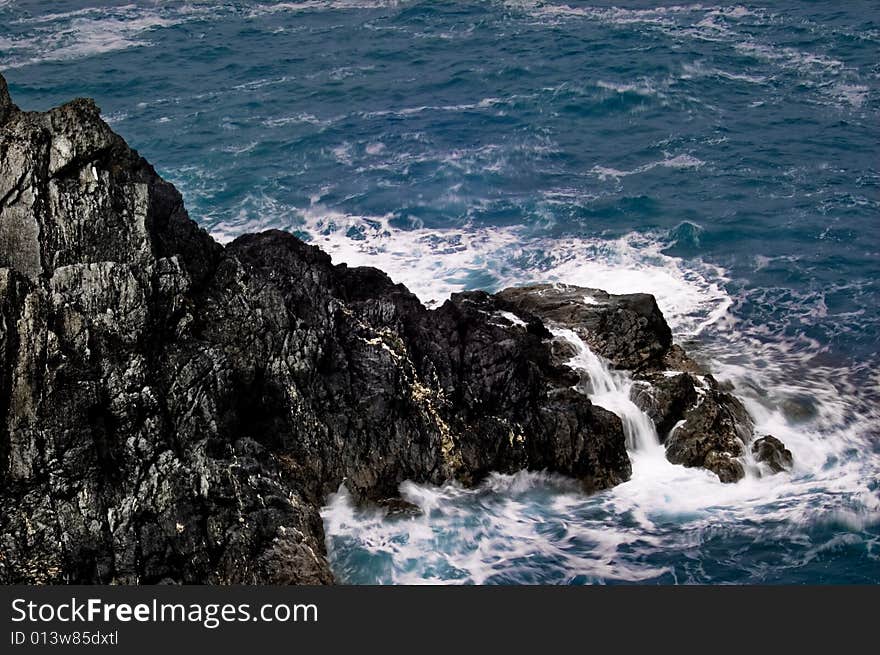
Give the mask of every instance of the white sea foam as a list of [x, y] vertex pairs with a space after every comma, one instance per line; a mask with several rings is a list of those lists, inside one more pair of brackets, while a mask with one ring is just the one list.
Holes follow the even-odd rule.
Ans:
[[234, 90], [251, 91], [266, 87], [277, 86], [277, 85], [284, 84], [293, 79], [291, 76], [285, 75], [284, 76], [269, 78], [261, 78], [236, 85], [232, 87]]
[[662, 253], [666, 243], [661, 235], [630, 233], [616, 240], [574, 237], [548, 238], [521, 227], [434, 229], [416, 226], [406, 230], [391, 225], [394, 216], [353, 216], [322, 206], [317, 197], [307, 209], [280, 208], [270, 197], [250, 198], [239, 217], [214, 225], [211, 232], [221, 241], [228, 241], [243, 233], [272, 226], [305, 232], [338, 262], [382, 268], [394, 279], [405, 284], [425, 302], [442, 302], [452, 293], [473, 287], [475, 279], [484, 287], [497, 288], [525, 282], [556, 281], [603, 289], [613, 293], [652, 292], [668, 320], [680, 334], [696, 334], [723, 317], [733, 302], [724, 290], [725, 272], [715, 266], [689, 267], [681, 260]]
[[[182, 24], [208, 16], [215, 17], [240, 11], [233, 5], [199, 2], [141, 5], [131, 4], [112, 7], [89, 7], [67, 12], [44, 13], [16, 20], [19, 25], [30, 29], [16, 38], [4, 38], [0, 44], [0, 66], [9, 69], [42, 62], [78, 59], [139, 47], [152, 46], [149, 36], [153, 30]], [[393, 8], [405, 3], [389, 0], [333, 0], [258, 4], [248, 8], [248, 15], [253, 18], [281, 13], [317, 12]], [[278, 82], [271, 80], [248, 82], [247, 90]]]
[[620, 417], [625, 435], [628, 449], [641, 455], [651, 454], [656, 459], [660, 444], [653, 422], [631, 399], [632, 381], [628, 373], [611, 370], [607, 362], [591, 351], [587, 344], [571, 328], [550, 328], [556, 338], [567, 342], [575, 348], [575, 353], [567, 363], [573, 370], [581, 372], [583, 377], [578, 389], [590, 397], [591, 402], [612, 412]]
[[[301, 230], [340, 262], [381, 267], [427, 301], [442, 301], [452, 292], [477, 286], [493, 288], [536, 281], [560, 281], [617, 292], [646, 291], [655, 294], [679, 341], [701, 334], [700, 354], [711, 362], [717, 378], [733, 382], [755, 420], [757, 433], [777, 435], [794, 454], [795, 468], [791, 473], [759, 476], [760, 468], [746, 455], [747, 479], [725, 486], [710, 472], [670, 465], [660, 446], [634, 436], [651, 433], [629, 401], [625, 377], [614, 378], [582, 350], [580, 367], [595, 374], [588, 389], [596, 403], [628, 417], [633, 479], [597, 496], [583, 496], [558, 478], [531, 473], [493, 477], [477, 490], [404, 484], [400, 493], [423, 509], [423, 515], [400, 521], [354, 506], [344, 489], [330, 499], [324, 513], [330, 556], [341, 579], [346, 579], [345, 554], [354, 544], [383, 563], [374, 582], [422, 583], [456, 580], [464, 582], [649, 580], [674, 574], [670, 567], [649, 564], [650, 553], [688, 551], [698, 561], [700, 550], [722, 533], [768, 538], [803, 540], [798, 528], [828, 521], [867, 527], [880, 522], [880, 497], [866, 485], [880, 472], [880, 465], [868, 446], [870, 431], [880, 420], [876, 408], [856, 400], [863, 391], [845, 387], [849, 372], [809, 363], [820, 348], [799, 338], [790, 341], [734, 317], [729, 310], [736, 300], [725, 290], [729, 283], [724, 269], [667, 255], [667, 235], [630, 233], [617, 239], [546, 236], [522, 227], [468, 227], [440, 230], [417, 225], [404, 230], [395, 216], [353, 216], [322, 206], [319, 192], [307, 209], [293, 210], [278, 206], [269, 197], [251, 201], [255, 210], [217, 234], [227, 240], [241, 232], [270, 226]], [[810, 398], [806, 419], [791, 413], [786, 403], [791, 398]], [[697, 572], [675, 569], [675, 581], [706, 581]], [[757, 571], [754, 579], [772, 581], [772, 572]]]
[[[619, 292], [640, 290], [655, 293], [678, 338], [704, 332], [702, 355], [710, 360], [717, 379], [732, 381], [755, 421], [757, 435], [774, 434], [794, 453], [794, 470], [773, 476], [745, 452], [746, 479], [734, 484], [722, 484], [712, 472], [669, 464], [647, 417], [630, 402], [627, 375], [610, 371], [575, 335], [558, 329], [556, 335], [575, 342], [578, 350], [570, 365], [585, 372], [584, 390], [594, 403], [612, 410], [623, 418], [633, 467], [631, 480], [600, 494], [586, 497], [561, 478], [535, 473], [491, 476], [479, 489], [402, 484], [401, 496], [420, 507], [423, 513], [402, 521], [356, 507], [343, 487], [329, 499], [324, 514], [331, 563], [343, 580], [357, 572], [346, 571], [345, 552], [355, 544], [383, 563], [372, 582], [419, 583], [442, 582], [584, 582], [666, 580], [701, 583], [712, 579], [699, 562], [704, 558], [711, 567], [718, 557], [707, 550], [720, 537], [798, 544], [808, 543], [810, 526], [832, 523], [854, 531], [781, 554], [781, 568], [806, 566], [825, 550], [861, 542], [858, 532], [880, 524], [880, 495], [870, 484], [880, 473], [880, 458], [871, 451], [870, 438], [880, 418], [875, 405], [857, 400], [863, 391], [846, 387], [849, 372], [807, 363], [819, 350], [818, 345], [766, 338], [757, 326], [743, 324], [728, 312], [733, 300], [725, 291], [725, 271], [663, 254], [665, 240], [659, 235], [629, 234], [615, 241], [569, 238], [546, 240], [512, 228], [468, 229], [460, 231], [400, 230], [389, 225], [390, 217], [359, 218], [316, 212], [305, 220], [306, 229], [339, 259], [381, 266], [412, 286], [425, 298], [437, 298], [466, 285], [469, 273], [492, 271], [497, 286], [540, 280], [557, 280]], [[781, 569], [743, 564], [744, 580], [773, 582]], [[656, 552], [685, 553], [694, 566], [652, 564]], [[810, 399], [804, 417], [792, 413], [785, 403], [792, 398]], [[354, 226], [366, 237], [351, 241], [340, 237]]]
[[258, 4], [250, 9], [250, 16], [260, 16], [268, 14], [337, 11], [393, 8], [407, 3], [401, 0], [306, 0], [299, 2], [283, 2]]
[[[720, 43], [741, 54], [755, 58], [771, 68], [773, 72], [760, 74], [733, 72], [707, 67], [703, 72], [686, 64], [682, 80], [707, 75], [754, 84], [764, 84], [771, 78], [775, 80], [779, 72], [795, 75], [791, 83], [814, 90], [819, 102], [845, 108], [860, 108], [866, 103], [870, 90], [861, 71], [829, 55], [766, 42], [754, 34], [754, 25], [765, 27], [785, 23], [786, 17], [761, 8], [751, 8], [740, 5], [728, 6], [687, 4], [639, 9], [616, 7], [572, 6], [562, 3], [540, 2], [533, 0], [515, 0], [504, 4], [535, 18], [539, 25], [553, 26], [573, 21], [595, 22], [621, 29], [637, 29], [659, 33], [675, 41], [685, 38]], [[625, 83], [600, 83], [619, 92], [632, 92], [650, 96], [653, 85], [648, 81], [636, 85]], [[833, 29], [818, 23], [800, 21], [799, 28], [807, 27], [820, 32]], [[876, 39], [876, 34], [858, 30], [845, 33], [854, 38]]]
[[464, 103], [445, 105], [424, 105], [384, 110], [379, 110], [363, 113], [361, 117], [370, 119], [386, 117], [387, 116], [406, 117], [429, 112], [457, 112], [473, 110], [482, 110], [490, 108], [508, 101], [500, 98], [488, 97], [475, 102]]
[[188, 19], [185, 12], [163, 10], [159, 8], [144, 8], [131, 5], [112, 8], [87, 8], [73, 12], [43, 15], [21, 20], [21, 23], [31, 28], [30, 32], [9, 41], [3, 49], [6, 54], [0, 61], [5, 68], [15, 68], [34, 63], [83, 58], [131, 48], [151, 45], [148, 36], [153, 30], [178, 24]]
[[746, 40], [735, 44], [736, 51], [771, 64], [783, 71], [797, 76], [797, 82], [800, 86], [811, 89], [823, 103], [859, 108], [867, 101], [870, 87], [863, 83], [859, 71], [846, 65], [843, 61], [829, 56], [792, 48], [759, 43], [751, 40]]
[[705, 162], [687, 153], [684, 153], [673, 156], [667, 155], [664, 159], [644, 164], [637, 167], [631, 170], [623, 170], [597, 165], [592, 168], [590, 172], [598, 177], [602, 180], [615, 179], [643, 173], [659, 167], [678, 169], [693, 169], [702, 167]]
[[632, 93], [648, 97], [657, 95], [657, 90], [649, 80], [643, 80], [641, 84], [637, 84], [615, 83], [602, 80], [598, 80], [595, 85], [603, 89], [610, 90], [620, 94], [627, 93]]
[[831, 92], [835, 97], [843, 100], [854, 107], [860, 107], [864, 105], [868, 98], [870, 91], [869, 86], [862, 84], [853, 84], [842, 82], [836, 84], [831, 87]]
[[118, 111], [103, 116], [104, 120], [111, 125], [115, 125], [122, 122], [126, 120], [129, 116], [128, 112], [122, 111]]
[[709, 66], [701, 62], [685, 63], [682, 68], [683, 72], [680, 78], [685, 80], [706, 77], [716, 77], [733, 81], [743, 82], [758, 85], [762, 85], [766, 84], [768, 80], [766, 76], [760, 75], [752, 75], [744, 73], [734, 73], [722, 70], [715, 67]]
[[350, 166], [352, 163], [352, 144], [348, 142], [344, 142], [330, 149], [336, 161], [342, 164]]
[[226, 145], [220, 148], [221, 151], [235, 155], [247, 153], [251, 151], [259, 145], [259, 141], [251, 141], [247, 143]]
[[574, 18], [625, 27], [637, 24], [663, 29], [672, 29], [678, 27], [682, 18], [692, 17], [697, 23], [717, 18], [736, 21], [749, 17], [759, 15], [760, 10], [753, 10], [743, 6], [708, 6], [701, 4], [688, 4], [661, 6], [639, 9], [621, 7], [573, 6], [567, 4], [546, 2], [534, 0], [511, 0], [504, 3], [513, 8], [527, 13], [543, 21], [556, 21]]
[[299, 112], [293, 115], [270, 118], [263, 120], [262, 124], [267, 127], [274, 128], [282, 127], [294, 124], [309, 124], [319, 126], [325, 126], [332, 123], [334, 119], [321, 119], [312, 114], [305, 112]]
[[[672, 465], [667, 461], [647, 419], [629, 400], [627, 378], [613, 373], [571, 333], [557, 329], [557, 334], [579, 345], [571, 364], [585, 373], [590, 398], [622, 416], [628, 437], [633, 473], [631, 480], [595, 496], [585, 496], [564, 479], [537, 473], [492, 476], [479, 489], [467, 490], [455, 484], [438, 487], [408, 483], [401, 486], [402, 497], [420, 507], [422, 514], [403, 521], [390, 520], [382, 513], [356, 508], [344, 488], [329, 498], [324, 515], [330, 559], [341, 578], [357, 573], [346, 569], [339, 543], [356, 544], [387, 564], [372, 582], [417, 583], [436, 582], [566, 582], [645, 581], [665, 576], [675, 582], [706, 582], [714, 579], [702, 567], [718, 565], [718, 555], [708, 550], [717, 538], [780, 543], [779, 565], [753, 569], [744, 557], [740, 574], [752, 582], [774, 582], [782, 569], [803, 567], [827, 550], [845, 543], [856, 546], [863, 540], [859, 533], [880, 523], [880, 496], [868, 485], [880, 468], [876, 458], [847, 456], [849, 449], [866, 449], [865, 431], [878, 414], [849, 416], [853, 405], [831, 387], [799, 385], [772, 388], [773, 395], [808, 390], [819, 402], [819, 416], [807, 424], [795, 424], [750, 396], [745, 397], [759, 433], [771, 433], [781, 438], [794, 453], [795, 467], [791, 473], [769, 475], [746, 456], [747, 477], [736, 484], [723, 484], [711, 472]], [[849, 532], [835, 534], [815, 543], [805, 530], [822, 523], [844, 525]], [[666, 563], [683, 553], [686, 559], [676, 567], [652, 564], [651, 555], [662, 551]]]

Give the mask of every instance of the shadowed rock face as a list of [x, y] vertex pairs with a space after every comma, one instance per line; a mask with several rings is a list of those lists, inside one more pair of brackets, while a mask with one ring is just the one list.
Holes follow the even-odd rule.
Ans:
[[753, 422], [742, 403], [733, 395], [723, 390], [711, 375], [698, 375], [688, 372], [667, 371], [641, 377], [632, 392], [632, 400], [648, 414], [654, 422], [661, 442], [666, 445], [666, 457], [670, 462], [690, 467], [701, 467], [713, 471], [724, 482], [735, 482], [744, 477], [745, 471], [741, 459], [745, 452], [744, 446], [754, 438]]
[[[620, 420], [573, 389], [579, 377], [556, 357], [545, 322], [575, 321], [591, 345], [621, 368], [654, 372], [675, 351], [668, 328], [651, 296], [611, 296], [593, 291], [614, 315], [597, 315], [559, 299], [552, 312], [529, 298], [548, 296], [511, 289], [494, 296], [479, 292], [457, 294], [436, 310], [427, 310], [409, 291], [376, 269], [335, 265], [321, 250], [280, 231], [244, 236], [223, 248], [188, 218], [180, 194], [104, 124], [93, 101], [77, 100], [45, 113], [24, 113], [13, 105], [0, 76], [0, 506], [0, 583], [200, 583], [330, 583], [319, 506], [343, 481], [357, 498], [377, 500], [395, 496], [401, 481], [476, 483], [490, 471], [551, 470], [579, 478], [587, 490], [603, 489], [628, 479], [631, 471]], [[655, 419], [668, 424], [688, 408], [688, 398], [677, 398]], [[503, 318], [514, 310], [522, 321]]]

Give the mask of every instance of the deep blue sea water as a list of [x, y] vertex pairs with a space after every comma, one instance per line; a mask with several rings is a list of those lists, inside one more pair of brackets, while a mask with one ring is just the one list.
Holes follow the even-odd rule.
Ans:
[[535, 474], [493, 477], [477, 490], [404, 484], [402, 494], [423, 508], [422, 516], [395, 518], [351, 505], [344, 489], [327, 500], [325, 524], [332, 563], [340, 580], [353, 583], [461, 582], [482, 583], [880, 583], [880, 4], [860, 1], [693, 4], [546, 2], [390, 2], [375, 0], [286, 2], [0, 1], [0, 66], [20, 107], [40, 110], [83, 94], [96, 98], [107, 121], [183, 191], [191, 216], [222, 240], [269, 227], [290, 229], [328, 249], [337, 261], [380, 266], [429, 302], [442, 301], [451, 291], [550, 280], [655, 294], [678, 339], [736, 387], [761, 429], [783, 439], [796, 456], [793, 473], [722, 485], [712, 476], [635, 452], [632, 481], [594, 497], [581, 496], [566, 480]]

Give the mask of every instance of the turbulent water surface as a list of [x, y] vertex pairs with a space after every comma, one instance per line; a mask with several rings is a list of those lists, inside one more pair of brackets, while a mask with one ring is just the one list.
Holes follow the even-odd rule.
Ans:
[[330, 498], [324, 512], [330, 558], [339, 580], [351, 583], [771, 583], [880, 582], [880, 288], [880, 56], [880, 9], [875, 2], [777, 2], [761, 5], [516, 2], [391, 2], [360, 0], [285, 2], [0, 2], [0, 65], [22, 107], [43, 109], [78, 95], [95, 96], [110, 124], [182, 190], [193, 218], [222, 240], [269, 227], [289, 229], [329, 250], [337, 261], [380, 266], [428, 302], [440, 302], [452, 291], [554, 279], [609, 290], [654, 292], [679, 341], [737, 388], [763, 433], [775, 434], [795, 453], [795, 471], [723, 486], [712, 473], [670, 465], [644, 416], [627, 400], [628, 379], [612, 373], [580, 342], [572, 365], [583, 372], [583, 391], [625, 419], [634, 471], [631, 481], [596, 496], [584, 496], [567, 480], [539, 474], [492, 477], [476, 490], [403, 484], [400, 492], [423, 512], [394, 515], [353, 506], [344, 488]]

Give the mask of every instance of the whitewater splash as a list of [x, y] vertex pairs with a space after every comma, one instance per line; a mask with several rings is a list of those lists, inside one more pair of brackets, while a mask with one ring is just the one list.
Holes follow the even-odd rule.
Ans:
[[[195, 2], [169, 3], [132, 4], [117, 6], [98, 5], [63, 12], [28, 15], [13, 20], [11, 24], [23, 33], [12, 38], [0, 37], [0, 63], [6, 69], [22, 67], [35, 63], [72, 60], [135, 48], [154, 46], [149, 37], [157, 30], [200, 21], [209, 17], [234, 16], [241, 14], [244, 8], [229, 4]], [[247, 8], [247, 17], [255, 19], [281, 13], [299, 13], [394, 8], [398, 3], [394, 0], [336, 0], [320, 2], [314, 0], [296, 3], [257, 3]], [[0, 3], [1, 8], [10, 3]]]
[[[587, 498], [568, 479], [544, 474], [493, 475], [476, 490], [452, 484], [440, 488], [406, 483], [400, 487], [402, 497], [420, 508], [419, 516], [389, 516], [383, 511], [355, 506], [344, 487], [329, 499], [323, 514], [330, 562], [340, 581], [356, 583], [668, 583], [813, 581], [827, 574], [833, 581], [880, 582], [880, 461], [872, 446], [880, 416], [870, 393], [851, 387], [851, 371], [820, 363], [821, 347], [801, 336], [767, 335], [767, 326], [743, 321], [730, 310], [744, 299], [731, 295], [729, 274], [722, 267], [668, 254], [679, 241], [698, 245], [702, 229], [686, 222], [671, 232], [631, 232], [615, 239], [549, 234], [545, 226], [430, 228], [417, 223], [403, 228], [395, 216], [356, 216], [324, 207], [316, 197], [308, 209], [291, 211], [272, 206], [266, 214], [274, 227], [287, 214], [286, 225], [330, 253], [336, 262], [379, 267], [431, 305], [440, 304], [450, 293], [475, 288], [494, 290], [526, 283], [556, 281], [621, 293], [652, 292], [679, 342], [686, 341], [690, 353], [709, 363], [717, 380], [731, 382], [755, 422], [756, 434], [776, 435], [795, 454], [793, 472], [763, 478], [747, 447], [743, 460], [746, 478], [733, 485], [721, 483], [713, 473], [669, 464], [650, 419], [628, 398], [631, 381], [626, 374], [610, 370], [576, 335], [560, 330], [556, 335], [574, 343], [577, 352], [570, 365], [583, 373], [581, 391], [622, 418], [633, 471], [631, 481]], [[854, 570], [822, 570], [828, 555], [841, 556], [838, 561], [861, 562]], [[213, 234], [227, 241], [246, 227], [243, 223]]]
[[602, 289], [610, 293], [646, 292], [654, 295], [670, 326], [679, 336], [694, 336], [725, 317], [734, 300], [723, 287], [727, 279], [723, 268], [709, 264], [688, 265], [681, 259], [662, 252], [671, 244], [666, 234], [630, 232], [616, 239], [548, 235], [543, 229], [526, 226], [500, 227], [427, 228], [418, 224], [405, 229], [394, 226], [395, 216], [359, 216], [342, 213], [315, 203], [304, 211], [280, 208], [267, 198], [258, 202], [263, 218], [256, 222], [248, 216], [241, 224], [219, 226], [210, 233], [223, 244], [241, 233], [282, 226], [316, 244], [338, 261], [353, 266], [373, 266], [386, 272], [394, 281], [403, 283], [429, 307], [443, 302], [452, 293], [478, 288], [494, 291], [507, 287], [531, 283], [556, 282]]
[[[669, 464], [650, 419], [628, 398], [631, 382], [625, 374], [614, 372], [570, 330], [556, 329], [553, 334], [574, 344], [577, 352], [568, 364], [583, 374], [579, 390], [621, 417], [634, 470], [630, 481], [594, 496], [584, 496], [573, 481], [546, 473], [493, 474], [476, 490], [451, 484], [441, 487], [403, 483], [400, 496], [419, 508], [419, 514], [389, 516], [386, 511], [356, 506], [343, 485], [323, 510], [330, 563], [342, 582], [383, 584], [468, 583], [478, 584], [591, 583], [702, 583], [715, 581], [759, 583], [816, 579], [816, 569], [833, 579], [877, 583], [880, 564], [877, 529], [880, 516], [876, 487], [859, 477], [864, 471], [855, 459], [842, 464], [832, 443], [787, 427], [780, 431], [801, 466], [793, 473], [762, 477], [747, 454], [745, 479], [736, 484], [723, 484], [708, 471]], [[848, 549], [863, 570], [823, 571], [825, 554], [838, 553]], [[782, 428], [776, 419], [758, 411], [759, 429]], [[826, 461], [816, 469], [803, 470], [819, 464], [815, 455]]]
[[[584, 496], [570, 479], [526, 471], [513, 476], [493, 475], [476, 490], [454, 484], [438, 487], [405, 483], [399, 488], [403, 498], [419, 508], [419, 514], [390, 516], [383, 510], [355, 506], [344, 487], [328, 499], [324, 512], [328, 551], [334, 571], [343, 582], [411, 584], [438, 583], [702, 583], [716, 581], [752, 583], [829, 579], [855, 582], [880, 581], [880, 502], [877, 457], [868, 452], [877, 410], [839, 394], [826, 368], [795, 382], [785, 373], [803, 354], [783, 352], [786, 345], [778, 343], [769, 350], [727, 314], [732, 300], [721, 293], [723, 272], [715, 268], [716, 278], [662, 252], [663, 240], [631, 234], [626, 239], [604, 244], [605, 256], [596, 256], [598, 244], [579, 240], [515, 242], [520, 250], [549, 248], [552, 253], [540, 274], [621, 292], [651, 289], [677, 333], [695, 335], [711, 325], [713, 338], [702, 341], [719, 379], [733, 382], [756, 424], [756, 433], [779, 436], [795, 455], [793, 472], [763, 477], [748, 448], [742, 460], [747, 476], [737, 484], [722, 484], [712, 472], [670, 464], [649, 417], [630, 400], [632, 381], [627, 373], [614, 371], [571, 330], [554, 328], [553, 335], [575, 346], [569, 366], [581, 373], [580, 391], [621, 418], [634, 473], [628, 482], [593, 496]], [[414, 254], [401, 246], [410, 239], [432, 244], [433, 264], [447, 270], [479, 253], [510, 251], [486, 246], [515, 243], [503, 230], [463, 235], [458, 248], [441, 249], [428, 233], [401, 234], [386, 226], [379, 228], [384, 246], [371, 251], [376, 242], [340, 245], [339, 228], [316, 233], [321, 246], [359, 263], [391, 263], [392, 270], [405, 276]], [[825, 570], [828, 554], [862, 563], [853, 570]], [[809, 416], [793, 414], [785, 399], [810, 397]], [[742, 363], [750, 354], [766, 364], [755, 371]], [[484, 254], [474, 265], [492, 267]], [[399, 250], [387, 244], [400, 240]]]
[[573, 369], [581, 373], [583, 379], [577, 387], [588, 396], [593, 403], [615, 413], [621, 419], [628, 451], [641, 453], [658, 450], [660, 445], [654, 424], [648, 415], [631, 400], [632, 380], [628, 374], [620, 371], [612, 372], [607, 362], [593, 352], [583, 340], [573, 330], [561, 328], [552, 328], [551, 333], [575, 347], [575, 355], [566, 363]]

